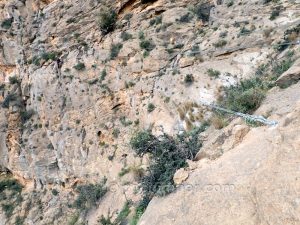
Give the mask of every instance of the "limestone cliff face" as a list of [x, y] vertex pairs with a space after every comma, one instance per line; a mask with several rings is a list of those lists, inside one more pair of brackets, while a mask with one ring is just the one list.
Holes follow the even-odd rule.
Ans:
[[[26, 224], [50, 224], [67, 223], [74, 210], [66, 205], [75, 198], [74, 188], [79, 184], [99, 182], [103, 177], [107, 178], [108, 192], [99, 206], [88, 213], [83, 222], [90, 224], [98, 224], [97, 220], [101, 215], [116, 214], [127, 200], [137, 201], [141, 195], [135, 191], [139, 183], [131, 173], [119, 177], [120, 170], [128, 167], [147, 168], [149, 160], [146, 156], [142, 158], [137, 157], [129, 146], [129, 139], [137, 130], [151, 128], [155, 134], [167, 133], [174, 134], [200, 125], [212, 115], [201, 103], [214, 103], [222, 94], [222, 88], [238, 83], [241, 79], [253, 76], [258, 67], [271, 61], [281, 60], [288, 50], [294, 50], [296, 59], [299, 53], [299, 32], [292, 32], [288, 49], [280, 54], [274, 49], [285, 37], [286, 31], [299, 26], [299, 1], [249, 1], [245, 2], [223, 1], [177, 1], [161, 0], [145, 2], [136, 0], [112, 1], [5, 0], [0, 2], [0, 99], [2, 106], [0, 113], [0, 167], [3, 172], [8, 171], [26, 187], [25, 202], [19, 206]], [[263, 128], [250, 128], [241, 121], [236, 121], [220, 131], [210, 128], [211, 140], [206, 142], [198, 156], [199, 164], [204, 156], [217, 161], [207, 165], [210, 169], [197, 168], [187, 181], [192, 183], [204, 174], [211, 174], [211, 179], [225, 179], [217, 174], [223, 161], [230, 178], [225, 183], [236, 184], [230, 179], [238, 179], [232, 173], [230, 164], [236, 162], [236, 168], [248, 158], [253, 158], [253, 163], [245, 171], [256, 171], [254, 163], [277, 157], [281, 147], [293, 145], [296, 152], [297, 146], [289, 132], [294, 130], [297, 135], [297, 123], [282, 125], [275, 129]], [[184, 188], [164, 199], [155, 199], [142, 219], [141, 224], [163, 224], [160, 215], [167, 211], [172, 201], [185, 193]], [[104, 7], [112, 7], [117, 13], [117, 21], [114, 31], [104, 35], [99, 28], [99, 14]], [[293, 86], [283, 92], [275, 88], [270, 92], [281, 93], [268, 104], [274, 105], [274, 111], [264, 110], [265, 115], [272, 116], [277, 113], [279, 121], [285, 121], [290, 117], [297, 118], [297, 107], [280, 114], [281, 106], [276, 99], [290, 90], [298, 90]], [[247, 148], [259, 138], [263, 140], [273, 136], [286, 136], [289, 141], [271, 142], [263, 157], [259, 146], [252, 152]], [[296, 83], [299, 79], [299, 66], [295, 65], [293, 71], [287, 71], [277, 83]], [[1, 213], [2, 224], [13, 224], [18, 214], [16, 208], [10, 220]], [[255, 212], [254, 206], [246, 205], [244, 221]], [[26, 208], [26, 202], [39, 199], [39, 205], [31, 210]], [[197, 217], [191, 216], [189, 222], [196, 221], [208, 221], [203, 213]], [[196, 3], [202, 6], [200, 16], [191, 9]], [[187, 224], [182, 220], [172, 221], [176, 217], [168, 216], [170, 224]], [[187, 85], [185, 79], [188, 74], [193, 74], [193, 85]], [[290, 92], [296, 97], [288, 100], [291, 105], [296, 105], [298, 92]], [[252, 177], [245, 175], [239, 182], [253, 182]], [[209, 76], [210, 69], [221, 72], [217, 77]], [[273, 170], [274, 161], [264, 164], [267, 169]], [[196, 210], [196, 205], [203, 200], [200, 195], [191, 211]], [[50, 194], [54, 188], [60, 191], [58, 196]], [[152, 111], [147, 108], [151, 103], [156, 108]], [[276, 18], [269, 20], [274, 11]], [[155, 208], [165, 208], [156, 213]], [[252, 218], [253, 224], [260, 223]], [[240, 143], [245, 139], [245, 147]], [[211, 208], [204, 208], [209, 213]], [[267, 173], [262, 171], [260, 177]], [[45, 214], [42, 219], [39, 214]], [[218, 201], [216, 196], [213, 201]]]

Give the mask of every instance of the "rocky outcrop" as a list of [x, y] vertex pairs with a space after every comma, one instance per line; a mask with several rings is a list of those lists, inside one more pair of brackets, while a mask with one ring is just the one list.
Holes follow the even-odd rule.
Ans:
[[283, 108], [285, 104], [291, 106], [283, 113], [280, 108], [272, 112], [280, 124], [275, 127], [260, 127], [252, 128], [240, 142], [234, 148], [212, 161], [202, 160], [198, 161], [198, 168], [189, 174], [189, 178], [173, 193], [166, 197], [153, 199], [141, 219], [139, 225], [150, 224], [156, 225], [161, 224], [230, 224], [298, 224], [300, 220], [299, 207], [299, 160], [300, 138], [299, 133], [300, 100], [299, 83], [268, 98], [264, 107], [269, 104], [270, 100], [276, 101], [282, 96], [294, 95], [288, 102], [281, 102]]

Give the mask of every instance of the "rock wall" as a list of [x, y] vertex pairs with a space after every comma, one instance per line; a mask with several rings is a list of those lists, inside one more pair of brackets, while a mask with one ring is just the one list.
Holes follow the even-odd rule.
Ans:
[[[274, 49], [278, 42], [283, 40], [285, 31], [299, 25], [299, 6], [294, 1], [283, 1], [279, 3], [259, 1], [248, 1], [229, 5], [230, 1], [177, 1], [159, 0], [145, 4], [133, 0], [121, 1], [69, 1], [7, 0], [0, 2], [0, 100], [5, 106], [0, 109], [0, 161], [1, 171], [9, 171], [27, 187], [29, 193], [33, 190], [48, 192], [54, 188], [61, 190], [61, 196], [53, 198], [53, 207], [47, 206], [49, 199], [43, 198], [42, 202], [45, 218], [37, 218], [36, 213], [29, 213], [28, 224], [55, 224], [68, 220], [51, 217], [52, 211], [61, 208], [68, 215], [74, 212], [61, 206], [75, 196], [73, 187], [82, 183], [95, 183], [107, 176], [110, 190], [99, 207], [90, 213], [87, 218], [89, 224], [96, 224], [100, 215], [117, 212], [128, 199], [139, 200], [139, 195], [135, 190], [139, 183], [131, 173], [120, 178], [119, 173], [125, 167], [147, 168], [150, 159], [137, 157], [129, 146], [129, 139], [137, 130], [151, 128], [155, 134], [167, 133], [173, 135], [200, 125], [212, 115], [201, 103], [214, 103], [222, 94], [222, 89], [254, 75], [257, 68], [271, 59], [281, 59], [287, 51], [279, 55]], [[113, 7], [118, 14], [117, 24], [113, 32], [104, 35], [99, 29], [99, 14], [103, 7]], [[237, 140], [227, 141], [226, 151], [232, 151], [244, 138], [249, 129], [246, 125], [238, 122], [223, 130], [225, 139], [235, 136]], [[160, 204], [169, 204], [169, 200], [155, 199], [140, 224], [158, 224], [164, 221], [152, 214], [152, 208]], [[220, 144], [219, 131], [212, 130], [217, 137], [216, 142], [204, 145], [205, 153], [211, 159], [217, 159], [223, 154], [223, 150], [214, 151], [211, 147]], [[276, 19], [270, 21], [270, 16], [277, 6], [282, 10]], [[201, 10], [196, 15], [191, 7], [197, 3], [203, 4]], [[194, 83], [190, 86], [184, 81], [188, 74], [193, 74]], [[218, 77], [209, 77], [209, 68], [220, 72]], [[271, 136], [273, 131], [259, 128], [262, 135]], [[152, 50], [142, 49], [145, 42], [153, 46]], [[151, 216], [157, 218], [156, 223], [148, 222]], [[150, 103], [156, 107], [151, 113], [148, 109]], [[228, 163], [235, 157], [233, 152], [229, 154]], [[210, 173], [216, 177], [216, 169], [209, 169]], [[293, 43], [299, 39], [299, 31], [294, 38]], [[297, 45], [291, 44], [290, 49], [298, 49]], [[120, 48], [114, 56], [116, 45]], [[293, 123], [291, 129], [297, 129]], [[246, 177], [245, 182], [252, 179]], [[12, 220], [4, 222], [10, 224]]]

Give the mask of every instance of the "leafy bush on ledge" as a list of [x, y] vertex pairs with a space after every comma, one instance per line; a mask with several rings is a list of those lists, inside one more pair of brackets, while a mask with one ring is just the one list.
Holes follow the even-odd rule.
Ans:
[[106, 194], [107, 190], [106, 185], [105, 187], [106, 179], [103, 179], [100, 183], [96, 184], [92, 184], [82, 185], [78, 186], [76, 189], [79, 193], [78, 197], [77, 198], [74, 203], [75, 208], [82, 210], [87, 210], [97, 205], [97, 202]]
[[113, 31], [115, 27], [115, 25], [117, 21], [117, 13], [112, 9], [103, 8], [100, 13], [98, 22], [100, 29], [104, 35], [105, 35]]
[[187, 166], [186, 160], [188, 159], [192, 160], [200, 149], [202, 144], [199, 139], [199, 134], [205, 130], [206, 126], [202, 126], [201, 128], [196, 128], [190, 132], [185, 132], [174, 137], [164, 134], [158, 137], [154, 136], [150, 131], [140, 131], [130, 139], [130, 145], [135, 151], [137, 155], [141, 156], [145, 154], [150, 154], [151, 162], [147, 174], [141, 178], [141, 186], [143, 193], [143, 197], [136, 209], [132, 224], [136, 224], [138, 220], [146, 208], [151, 199], [155, 196], [164, 196], [175, 190], [175, 185], [173, 179], [175, 172], [180, 168]]

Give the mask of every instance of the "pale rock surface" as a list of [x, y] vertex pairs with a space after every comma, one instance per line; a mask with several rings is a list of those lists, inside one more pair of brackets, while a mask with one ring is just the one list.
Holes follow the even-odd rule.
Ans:
[[[166, 197], [153, 199], [139, 222], [140, 225], [149, 224], [179, 225], [186, 224], [225, 224], [236, 225], [245, 224], [275, 224], [300, 224], [299, 204], [300, 176], [299, 172], [300, 142], [300, 114], [299, 83], [275, 94], [278, 97], [283, 95], [290, 94], [297, 98], [297, 102], [291, 97], [289, 102], [279, 101], [290, 106], [284, 114], [280, 108], [273, 113], [280, 113], [279, 125], [272, 127], [260, 127], [252, 128], [236, 146], [232, 149], [213, 161], [199, 162], [199, 168], [191, 172], [188, 179], [173, 193]], [[266, 99], [267, 105], [272, 97]]]

